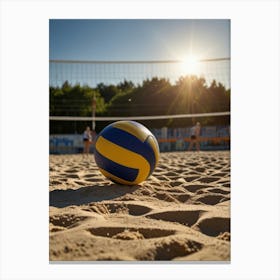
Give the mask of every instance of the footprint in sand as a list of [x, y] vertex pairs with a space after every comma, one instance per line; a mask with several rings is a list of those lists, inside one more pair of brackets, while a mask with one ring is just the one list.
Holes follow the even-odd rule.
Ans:
[[209, 183], [214, 182], [220, 180], [220, 177], [216, 177], [212, 176], [213, 177], [202, 177], [198, 179], [199, 182], [204, 183]]
[[50, 216], [49, 220], [54, 226], [67, 228], [71, 227], [77, 223], [84, 220], [88, 218], [87, 216], [78, 216], [70, 214], [63, 214], [61, 215], [56, 215]]
[[64, 176], [67, 178], [75, 179], [79, 179], [79, 176], [76, 174], [68, 174]]
[[153, 197], [157, 198], [159, 200], [170, 202], [179, 203], [179, 202], [174, 196], [169, 193], [167, 193], [164, 191], [160, 192], [158, 192], [154, 194], [153, 193]]
[[190, 182], [191, 182], [198, 179], [199, 178], [201, 177], [199, 176], [188, 176], [184, 177], [185, 181]]
[[193, 228], [196, 229], [197, 229], [203, 233], [210, 236], [218, 236], [226, 232], [230, 233], [230, 218], [226, 217], [206, 217], [208, 218], [203, 218], [200, 220], [199, 220], [197, 224], [195, 224]]
[[197, 197], [195, 200], [195, 201], [200, 202], [204, 204], [210, 205], [214, 205], [218, 204], [218, 203], [229, 199], [230, 198], [223, 196], [225, 195], [217, 194], [213, 194], [205, 193], [207, 194], [202, 194], [202, 195]]
[[229, 190], [225, 190], [220, 188], [210, 188], [208, 189], [209, 188], [205, 189], [209, 192], [213, 193], [224, 194], [226, 195], [230, 193], [230, 191]]
[[180, 210], [176, 211], [164, 211], [156, 213], [146, 215], [146, 217], [158, 220], [168, 221], [171, 222], [176, 222], [184, 225], [191, 226], [196, 223], [199, 218], [205, 211], [199, 210], [184, 210], [178, 211]]
[[140, 205], [128, 203], [104, 203], [105, 207], [106, 206], [110, 213], [119, 213], [125, 208], [127, 211], [129, 215], [138, 216], [144, 215], [145, 214], [151, 211], [152, 209], [148, 207]]
[[204, 189], [208, 187], [207, 185], [195, 184], [194, 185], [182, 186], [188, 191], [194, 193], [201, 189]]

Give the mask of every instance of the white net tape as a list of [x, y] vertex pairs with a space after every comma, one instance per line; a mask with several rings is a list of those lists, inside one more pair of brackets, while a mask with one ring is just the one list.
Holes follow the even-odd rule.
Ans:
[[49, 118], [50, 120], [59, 121], [107, 121], [128, 120], [153, 120], [166, 119], [185, 118], [204, 117], [225, 116], [230, 115], [230, 112], [213, 112], [215, 113], [210, 113], [190, 114], [185, 114], [171, 115], [151, 116], [139, 116], [119, 117], [85, 117], [65, 116], [50, 116]]

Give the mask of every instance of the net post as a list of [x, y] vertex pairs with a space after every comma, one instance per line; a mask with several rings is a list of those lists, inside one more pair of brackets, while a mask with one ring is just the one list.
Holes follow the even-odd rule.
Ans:
[[92, 100], [92, 130], [95, 131], [96, 124], [95, 121], [96, 105], [96, 103], [95, 94]]

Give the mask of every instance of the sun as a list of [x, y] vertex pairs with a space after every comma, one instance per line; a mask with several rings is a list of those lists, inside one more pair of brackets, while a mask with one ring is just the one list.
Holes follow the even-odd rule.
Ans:
[[195, 75], [199, 74], [199, 61], [197, 56], [193, 55], [189, 55], [182, 59], [181, 66], [181, 71], [182, 71], [184, 75]]

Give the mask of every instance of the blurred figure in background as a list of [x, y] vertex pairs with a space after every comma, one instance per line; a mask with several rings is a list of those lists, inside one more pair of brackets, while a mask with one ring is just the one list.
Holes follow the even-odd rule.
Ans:
[[196, 125], [191, 128], [191, 140], [189, 146], [188, 151], [192, 150], [192, 149], [194, 145], [195, 144], [197, 152], [198, 151], [200, 151], [200, 146], [199, 141], [201, 126], [199, 122], [197, 122]]
[[83, 138], [84, 148], [83, 154], [84, 156], [87, 155], [87, 156], [89, 155], [90, 147], [90, 146], [92, 142], [92, 134], [91, 130], [89, 126], [87, 126], [83, 134]]

